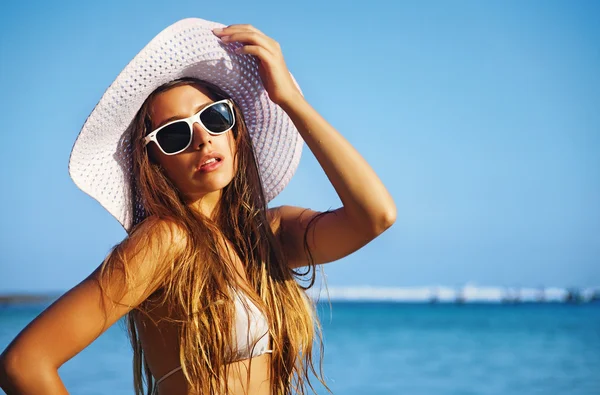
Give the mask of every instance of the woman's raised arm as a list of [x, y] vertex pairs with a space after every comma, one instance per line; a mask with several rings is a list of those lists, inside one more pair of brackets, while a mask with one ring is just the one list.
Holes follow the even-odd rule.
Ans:
[[169, 259], [186, 242], [182, 232], [170, 221], [149, 218], [108, 256], [103, 264], [84, 280], [62, 296], [24, 328], [0, 356], [0, 387], [10, 394], [68, 394], [58, 374], [58, 368], [90, 344], [120, 318], [141, 303], [161, 285], [167, 276], [170, 265]]
[[[314, 263], [319, 264], [337, 260], [357, 250], [378, 236], [395, 222], [397, 210], [392, 197], [375, 172], [357, 150], [306, 101], [295, 84], [287, 68], [279, 44], [251, 25], [233, 25], [212, 31], [224, 42], [240, 42], [244, 44], [237, 52], [255, 55], [260, 60], [259, 71], [263, 84], [271, 100], [280, 105], [290, 118], [323, 169], [344, 206], [313, 221], [321, 213], [299, 207], [283, 206], [270, 211], [275, 231], [279, 233], [289, 265], [293, 268], [309, 264], [309, 258], [304, 248], [304, 236], [309, 228], [308, 245]], [[381, 132], [387, 125], [362, 122], [361, 126], [368, 137], [381, 136]], [[360, 114], [349, 112], [349, 114], [360, 118]]]

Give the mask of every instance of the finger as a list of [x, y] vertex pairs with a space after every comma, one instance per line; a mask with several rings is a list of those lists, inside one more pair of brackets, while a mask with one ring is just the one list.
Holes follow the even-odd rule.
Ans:
[[213, 29], [213, 33], [218, 37], [223, 38], [223, 37], [238, 33], [243, 33], [245, 32], [250, 33], [254, 33], [265, 38], [268, 41], [274, 44], [278, 43], [270, 37], [265, 34], [261, 31], [251, 25], [232, 25], [221, 29]]
[[233, 25], [222, 28], [213, 29], [213, 34], [219, 37], [227, 36], [235, 33], [250, 32], [260, 34], [266, 37], [262, 32], [255, 28], [250, 25]]
[[225, 29], [238, 31], [239, 30], [243, 31], [245, 30], [263, 34], [263, 32], [262, 32], [255, 27], [249, 24], [245, 23], [245, 24], [240, 23], [238, 24], [226, 26], [228, 27]]
[[253, 45], [245, 45], [242, 47], [237, 48], [236, 47], [235, 52], [239, 54], [246, 54], [253, 55], [257, 57], [262, 61], [266, 59], [271, 53], [261, 46]]
[[264, 38], [267, 41], [263, 42], [266, 44], [267, 42], [271, 44], [270, 49], [277, 51], [280, 47], [279, 43], [255, 27], [249, 24], [234, 24], [221, 29], [213, 29], [213, 33], [222, 39], [224, 39], [224, 42], [230, 42], [235, 40], [224, 37], [230, 36], [234, 34], [241, 33], [253, 33]]
[[276, 53], [278, 47], [277, 43], [265, 36], [254, 32], [243, 32], [241, 33], [236, 33], [226, 36], [222, 37], [221, 40], [226, 43], [237, 42], [250, 45], [255, 45], [263, 47], [271, 53], [274, 54]]

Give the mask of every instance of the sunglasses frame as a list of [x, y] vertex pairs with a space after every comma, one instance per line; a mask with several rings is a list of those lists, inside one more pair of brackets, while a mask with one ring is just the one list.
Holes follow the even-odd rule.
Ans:
[[[186, 150], [190, 145], [192, 141], [193, 131], [193, 124], [197, 122], [210, 134], [217, 136], [228, 132], [236, 125], [235, 112], [231, 100], [227, 99], [223, 99], [209, 104], [193, 115], [189, 117], [175, 120], [164, 125], [156, 129], [144, 137], [144, 146], [153, 141], [165, 155], [176, 155]], [[184, 122], [188, 124], [190, 136], [187, 145], [182, 149], [173, 153], [169, 153], [165, 152], [155, 136], [163, 129], [178, 122]], [[221, 132], [213, 132], [206, 127], [201, 121], [200, 116], [204, 111], [218, 104], [222, 104], [225, 103], [229, 106], [233, 120], [231, 127]]]

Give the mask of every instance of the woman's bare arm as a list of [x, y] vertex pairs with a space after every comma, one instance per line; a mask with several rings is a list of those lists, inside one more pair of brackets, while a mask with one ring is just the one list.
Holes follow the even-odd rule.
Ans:
[[[318, 221], [310, 221], [321, 213], [297, 207], [283, 206], [269, 212], [274, 224], [274, 229], [279, 233], [290, 267], [308, 265], [309, 259], [303, 248], [304, 235], [310, 224], [308, 244], [315, 263], [324, 263], [339, 259], [362, 247], [392, 225], [396, 218], [396, 206], [391, 196], [377, 175], [358, 151], [306, 101], [294, 81], [285, 63], [280, 44], [253, 26], [246, 24], [235, 24], [212, 31], [226, 43], [239, 42], [243, 44], [236, 52], [252, 55], [258, 58], [261, 80], [271, 100], [279, 105], [289, 116], [323, 169], [342, 202], [343, 206], [331, 213], [324, 214]], [[376, 138], [387, 125], [359, 122], [367, 139]], [[349, 112], [350, 116], [356, 116], [360, 121], [360, 114]]]
[[[68, 394], [57, 372], [59, 367], [86, 347], [124, 315], [141, 303], [161, 285], [167, 275], [170, 264], [169, 258], [186, 242], [181, 231], [170, 222], [152, 218], [147, 220], [123, 243], [122, 248], [113, 251], [112, 255], [119, 253], [126, 258], [127, 272], [131, 279], [126, 282], [124, 267], [112, 258], [103, 274], [100, 266], [88, 277], [57, 300], [23, 329], [0, 356], [0, 387], [10, 394]], [[103, 285], [104, 293], [99, 285]]]
[[[290, 206], [282, 206], [271, 210], [276, 226], [279, 231], [289, 265], [294, 268], [307, 265], [309, 258], [304, 248], [304, 237], [310, 224], [307, 242], [315, 264], [321, 264], [334, 261], [346, 256], [364, 246], [392, 225], [396, 219], [396, 206], [390, 194], [372, 168], [350, 143], [321, 116], [302, 96], [298, 95], [295, 99], [285, 102], [282, 106], [296, 126], [323, 169], [342, 202], [343, 206], [312, 221], [320, 212], [300, 207]], [[364, 130], [369, 134], [377, 134], [376, 130]]]

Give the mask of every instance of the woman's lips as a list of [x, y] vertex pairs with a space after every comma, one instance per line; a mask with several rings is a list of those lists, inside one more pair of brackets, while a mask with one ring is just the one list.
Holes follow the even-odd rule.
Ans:
[[211, 172], [215, 170], [221, 166], [222, 164], [222, 159], [216, 158], [217, 159], [207, 164], [200, 166], [197, 170], [198, 172], [205, 173]]

